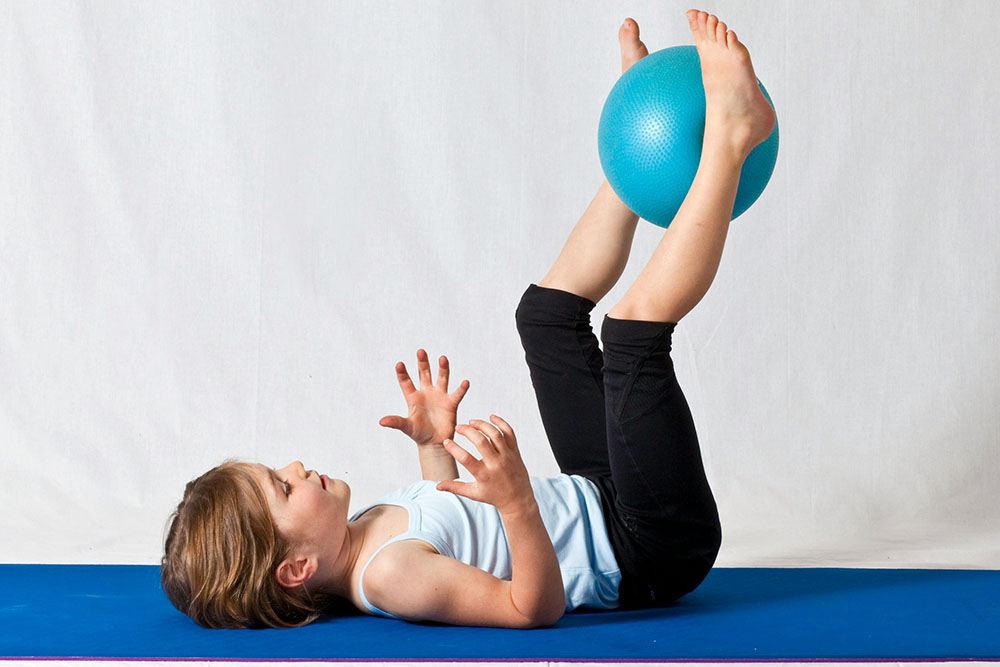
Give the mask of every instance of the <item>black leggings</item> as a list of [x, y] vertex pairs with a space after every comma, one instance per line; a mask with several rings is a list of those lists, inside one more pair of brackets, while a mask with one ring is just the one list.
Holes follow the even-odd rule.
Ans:
[[622, 609], [660, 607], [693, 591], [711, 570], [721, 545], [721, 528], [716, 504], [706, 477], [693, 419], [675, 375], [670, 352], [674, 323], [604, 318], [600, 336], [605, 346], [603, 354], [589, 322], [594, 302], [566, 291], [531, 284], [522, 296], [515, 317], [546, 435], [561, 471], [590, 478], [600, 491], [606, 527], [623, 576], [618, 593]]

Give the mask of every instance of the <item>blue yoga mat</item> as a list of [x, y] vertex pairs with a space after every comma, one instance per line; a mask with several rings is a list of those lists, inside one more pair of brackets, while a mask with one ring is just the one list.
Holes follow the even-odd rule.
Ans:
[[715, 568], [698, 589], [665, 609], [569, 613], [550, 629], [514, 630], [408, 622], [363, 615], [327, 616], [311, 625], [296, 629], [212, 630], [199, 627], [172, 607], [160, 589], [158, 566], [98, 565], [0, 565], [0, 657], [285, 660], [303, 659], [460, 660], [819, 660], [1000, 660], [1000, 570], [943, 570]]

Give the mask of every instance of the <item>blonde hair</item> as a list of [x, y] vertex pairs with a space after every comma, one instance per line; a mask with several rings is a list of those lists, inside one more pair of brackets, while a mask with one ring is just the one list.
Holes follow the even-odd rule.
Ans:
[[306, 587], [284, 588], [276, 579], [276, 567], [291, 554], [294, 545], [282, 536], [273, 520], [266, 497], [256, 481], [253, 465], [236, 459], [229, 459], [186, 485], [183, 498], [170, 517], [161, 567], [161, 586], [173, 605], [200, 625], [209, 628], [279, 628], [298, 627], [311, 623], [342, 598], [318, 591], [310, 594]]

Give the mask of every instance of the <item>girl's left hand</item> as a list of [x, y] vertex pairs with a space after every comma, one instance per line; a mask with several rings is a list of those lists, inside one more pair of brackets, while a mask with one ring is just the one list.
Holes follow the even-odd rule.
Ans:
[[403, 362], [398, 362], [394, 368], [409, 411], [408, 417], [386, 416], [380, 420], [379, 425], [402, 431], [419, 445], [443, 444], [445, 439], [453, 438], [457, 421], [457, 408], [471, 384], [465, 379], [452, 394], [448, 394], [449, 364], [445, 356], [440, 356], [437, 386], [432, 381], [427, 352], [421, 348], [417, 352], [418, 370], [421, 388], [416, 390]]

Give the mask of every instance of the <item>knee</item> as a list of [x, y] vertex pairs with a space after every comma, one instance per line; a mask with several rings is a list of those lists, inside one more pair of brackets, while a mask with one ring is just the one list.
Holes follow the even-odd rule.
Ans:
[[643, 315], [648, 311], [632, 301], [626, 301], [623, 299], [617, 303], [608, 311], [607, 315], [613, 319], [628, 320], [635, 320], [644, 319], [639, 315]]
[[533, 302], [532, 298], [526, 294], [520, 301], [517, 306], [514, 313], [515, 327], [523, 343], [539, 337], [539, 331], [542, 326], [546, 324], [546, 310], [540, 309], [538, 304]]
[[607, 312], [608, 317], [620, 320], [631, 320], [670, 323], [675, 323], [679, 321], [681, 314], [666, 306], [643, 298], [633, 297], [627, 295]]
[[522, 295], [515, 310], [515, 322], [519, 331], [538, 326], [549, 327], [556, 326], [562, 328], [569, 327], [574, 329], [579, 321], [589, 321], [589, 313], [594, 304], [586, 302], [583, 298], [568, 292], [531, 285]]
[[530, 306], [526, 304], [523, 298], [516, 308], [514, 316], [516, 327], [519, 332], [523, 331], [533, 319]]
[[515, 321], [519, 327], [525, 323], [528, 318], [528, 314], [532, 308], [532, 293], [533, 291], [530, 286], [521, 296], [515, 309]]

